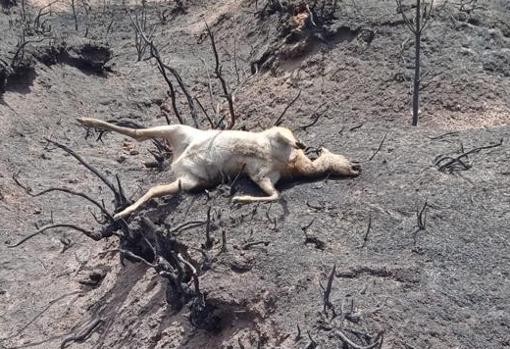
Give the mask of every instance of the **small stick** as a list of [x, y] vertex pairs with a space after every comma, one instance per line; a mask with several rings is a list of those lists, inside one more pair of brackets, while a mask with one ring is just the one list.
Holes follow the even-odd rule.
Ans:
[[336, 313], [333, 305], [330, 300], [330, 297], [333, 281], [335, 277], [336, 268], [336, 264], [334, 264], [334, 265], [329, 276], [328, 281], [326, 288], [324, 292], [324, 299], [323, 297], [324, 303], [324, 307], [323, 311], [326, 312], [327, 308], [331, 309], [333, 314], [333, 318], [336, 317]]
[[367, 242], [368, 242], [368, 237], [371, 229], [372, 219], [370, 214], [369, 217], [368, 226], [364, 237], [363, 242], [360, 248], [361, 248], [365, 247]]
[[307, 346], [306, 349], [313, 349], [317, 348], [318, 344], [317, 343], [311, 336], [310, 332], [307, 329], [307, 334], [310, 340], [310, 342]]
[[284, 116], [287, 111], [297, 100], [300, 97], [302, 90], [299, 90], [298, 93], [287, 105], [278, 118], [275, 122], [274, 125], [277, 126], [281, 125]]
[[215, 127], [214, 123], [208, 114], [206, 110], [200, 101], [196, 96], [195, 98], [194, 98], [197, 103], [204, 114], [210, 125], [211, 129], [214, 129]]
[[413, 236], [414, 245], [416, 245], [416, 241], [418, 232], [426, 229], [426, 210], [428, 206], [428, 204], [426, 200], [421, 210], [417, 212], [417, 229], [414, 231]]
[[227, 252], [227, 242], [226, 233], [223, 229], [222, 234], [222, 241], [221, 252]]
[[63, 349], [65, 348], [68, 342], [83, 342], [92, 332], [96, 327], [104, 322], [104, 320], [100, 318], [96, 318], [98, 319], [91, 320], [79, 334], [70, 336], [65, 338], [61, 344], [60, 348]]
[[362, 127], [364, 124], [362, 123], [360, 124], [350, 128], [349, 131], [351, 131], [351, 132]]
[[247, 250], [254, 246], [260, 245], [263, 244], [263, 245], [268, 246], [270, 243], [270, 241], [264, 240], [261, 241], [251, 242], [245, 244], [240, 248], [243, 250]]
[[383, 145], [387, 136], [387, 132], [383, 137], [377, 149], [372, 155], [369, 159], [368, 161], [371, 161], [378, 153], [382, 148]]
[[158, 266], [154, 263], [152, 263], [148, 261], [144, 258], [133, 253], [133, 252], [123, 249], [110, 249], [99, 253], [100, 256], [105, 255], [109, 253], [114, 253], [119, 252], [117, 253], [123, 254], [139, 261], [145, 264], [150, 267], [156, 268]]
[[[498, 147], [502, 145], [503, 143], [503, 139], [501, 139], [499, 143], [494, 144], [486, 146], [483, 146], [472, 149], [469, 151], [463, 153], [457, 157], [455, 158], [450, 158], [450, 160], [446, 163], [439, 166], [437, 170], [442, 171], [448, 168], [457, 162], [462, 163], [461, 159], [470, 155], [471, 154], [477, 153], [482, 150]], [[447, 158], [443, 158], [437, 161], [436, 162], [436, 166], [438, 166], [440, 162], [446, 159]], [[465, 163], [463, 167], [466, 167]]]
[[212, 207], [209, 206], [208, 210], [207, 211], [206, 232], [206, 241], [204, 247], [207, 249], [211, 249], [214, 243], [214, 242], [211, 238], [210, 234], [211, 226], [211, 213]]
[[216, 46], [214, 36], [206, 21], [205, 23], [206, 29], [209, 37], [211, 41], [211, 45], [212, 47], [215, 60], [215, 74], [220, 82], [224, 95], [223, 97], [227, 99], [231, 119], [228, 126], [228, 129], [232, 129], [234, 127], [236, 120], [236, 116], [234, 110], [234, 104], [232, 94], [229, 90], [227, 83], [222, 74], [222, 67], [220, 63], [219, 56]]
[[299, 324], [296, 324], [297, 328], [297, 334], [294, 340], [296, 342], [300, 340], [302, 336], [301, 335], [301, 330]]
[[381, 344], [381, 340], [382, 338], [383, 332], [379, 332], [376, 337], [373, 343], [367, 346], [362, 346], [355, 343], [346, 336], [341, 330], [337, 329], [335, 332], [341, 339], [342, 341], [350, 346], [355, 349], [370, 349], [374, 348], [380, 344]]
[[191, 271], [193, 276], [194, 284], [195, 291], [197, 295], [201, 294], [200, 292], [198, 275], [196, 269], [191, 263], [184, 259], [180, 253], [178, 253], [177, 256], [180, 261], [190, 268]]
[[318, 122], [319, 118], [325, 114], [329, 109], [329, 106], [327, 106], [324, 111], [314, 113], [313, 117], [312, 122], [306, 125], [299, 127], [303, 130], [306, 131], [309, 127], [313, 126]]
[[90, 171], [94, 174], [99, 178], [100, 178], [102, 182], [108, 186], [114, 194], [117, 205], [123, 202], [127, 202], [126, 198], [121, 196], [121, 193], [119, 193], [113, 184], [102, 174], [96, 169], [92, 166], [87, 163], [82, 157], [66, 146], [59, 143], [55, 141], [45, 138], [46, 141], [56, 146], [72, 156], [77, 160]]
[[170, 234], [183, 232], [182, 231], [198, 227], [207, 223], [207, 221], [202, 221], [194, 220], [196, 221], [191, 221], [185, 222], [170, 230], [169, 231]]
[[454, 136], [458, 135], [458, 132], [454, 131], [456, 132], [449, 132], [433, 137], [428, 137], [429, 139], [434, 140], [438, 140], [448, 136], [453, 135], [451, 136], [456, 135]]
[[61, 296], [50, 301], [44, 309], [43, 309], [35, 316], [15, 333], [7, 337], [1, 338], [0, 337], [0, 342], [3, 341], [13, 338], [17, 337], [20, 334], [34, 322], [42, 315], [53, 305], [59, 301], [65, 298], [73, 295], [80, 294], [84, 293], [84, 292], [80, 290], [81, 291], [76, 291], [68, 293], [65, 294]]
[[34, 233], [29, 235], [18, 242], [12, 245], [7, 245], [8, 248], [13, 248], [19, 246], [28, 240], [42, 233], [47, 230], [51, 229], [60, 228], [66, 228], [73, 229], [75, 230], [83, 233], [89, 237], [96, 241], [100, 240], [103, 237], [101, 236], [72, 224], [50, 224], [52, 225], [47, 225], [42, 227], [39, 229]]
[[113, 216], [100, 204], [95, 200], [91, 198], [87, 195], [83, 193], [64, 188], [49, 188], [41, 192], [33, 194], [33, 193], [27, 191], [27, 194], [31, 196], [32, 197], [36, 197], [41, 196], [48, 193], [56, 191], [63, 192], [72, 195], [81, 197], [87, 200], [93, 204], [100, 209], [100, 210], [110, 221], [114, 221]]

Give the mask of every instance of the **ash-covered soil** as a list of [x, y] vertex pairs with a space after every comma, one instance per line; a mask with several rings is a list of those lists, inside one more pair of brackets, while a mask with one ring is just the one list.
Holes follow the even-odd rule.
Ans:
[[[76, 2], [78, 31], [69, 3], [26, 0], [25, 26], [22, 21], [22, 4], [5, 1], [0, 18], [0, 283], [0, 348], [348, 348], [342, 335], [365, 347], [383, 332], [381, 348], [510, 348], [510, 209], [510, 6], [507, 0], [476, 1], [475, 9], [437, 0], [423, 38], [423, 67], [420, 126], [410, 127], [410, 107], [414, 54], [413, 39], [393, 1], [362, 0], [330, 2], [310, 2], [317, 27], [294, 31], [285, 1], [197, 1], [171, 2]], [[68, 146], [113, 180], [117, 174], [128, 196], [136, 199], [152, 185], [172, 181], [172, 172], [146, 168], [144, 162], [153, 161], [154, 144], [137, 142], [116, 134], [89, 134], [74, 121], [84, 116], [108, 120], [127, 120], [148, 126], [166, 124], [165, 116], [177, 123], [167, 93], [168, 87], [147, 51], [139, 62], [128, 10], [141, 12], [145, 5], [148, 27], [155, 25], [154, 40], [164, 61], [179, 72], [190, 92], [199, 99], [215, 122], [230, 115], [214, 72], [214, 58], [205, 27], [206, 21], [215, 36], [223, 72], [235, 97], [236, 129], [258, 130], [273, 125], [291, 100], [300, 93], [283, 118], [282, 126], [291, 127], [305, 144], [329, 149], [362, 162], [363, 174], [355, 179], [331, 179], [279, 183], [283, 199], [272, 204], [235, 205], [230, 202], [232, 191], [261, 194], [247, 179], [202, 192], [155, 200], [140, 212], [173, 228], [189, 221], [204, 221], [210, 208], [213, 244], [199, 278], [201, 287], [215, 308], [217, 326], [210, 331], [191, 325], [189, 304], [177, 312], [165, 302], [166, 285], [155, 271], [141, 263], [119, 262], [117, 237], [96, 242], [73, 230], [61, 228], [41, 233], [15, 248], [8, 247], [46, 224], [67, 223], [98, 231], [97, 209], [79, 197], [58, 193], [31, 198], [19, 184], [37, 192], [56, 186], [82, 192], [113, 208], [110, 190], [73, 158], [47, 142], [46, 137]], [[199, 261], [205, 238], [204, 224], [180, 232], [176, 238], [188, 247], [193, 260]], [[475, 148], [501, 144], [465, 156], [456, 165], [441, 169], [440, 156], [456, 157]], [[184, 96], [176, 86], [178, 107], [187, 124], [193, 124]], [[329, 296], [331, 307], [325, 307], [324, 296], [333, 265], [335, 269]], [[198, 108], [200, 128], [209, 128], [209, 122]]]

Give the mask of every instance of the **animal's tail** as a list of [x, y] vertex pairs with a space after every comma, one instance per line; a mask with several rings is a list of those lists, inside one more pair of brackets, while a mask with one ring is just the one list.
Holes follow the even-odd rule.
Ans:
[[151, 128], [139, 129], [119, 126], [114, 124], [97, 119], [83, 117], [85, 118], [77, 118], [78, 122], [88, 127], [93, 127], [97, 129], [104, 130], [114, 131], [119, 133], [133, 138], [139, 141], [143, 141], [148, 139], [159, 138], [165, 138], [175, 127], [174, 125], [162, 126], [155, 127]]

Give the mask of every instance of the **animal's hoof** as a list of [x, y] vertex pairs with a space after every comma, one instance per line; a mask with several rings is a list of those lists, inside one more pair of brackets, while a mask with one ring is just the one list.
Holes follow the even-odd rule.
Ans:
[[81, 117], [82, 118], [77, 118], [77, 121], [81, 124], [87, 126], [92, 126], [93, 124], [93, 122], [91, 118]]
[[114, 220], [117, 221], [123, 218], [128, 214], [122, 212], [115, 214], [113, 217]]
[[246, 201], [245, 197], [241, 196], [236, 196], [232, 198], [232, 202], [235, 203], [246, 203]]

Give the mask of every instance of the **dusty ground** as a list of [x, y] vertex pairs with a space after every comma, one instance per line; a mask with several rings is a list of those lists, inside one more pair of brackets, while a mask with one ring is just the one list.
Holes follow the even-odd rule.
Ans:
[[[178, 70], [189, 88], [213, 114], [211, 105], [222, 101], [219, 86], [213, 78], [214, 103], [209, 102], [207, 69], [211, 75], [214, 63], [204, 28], [204, 19], [215, 33], [225, 74], [236, 93], [237, 128], [258, 129], [272, 124], [300, 89], [302, 95], [286, 114], [283, 124], [294, 129], [306, 144], [326, 147], [363, 162], [363, 175], [354, 179], [282, 183], [283, 199], [278, 203], [256, 206], [235, 206], [221, 189], [163, 200], [148, 206], [146, 212], [165, 212], [170, 227], [188, 220], [203, 219], [211, 206], [217, 241], [225, 230], [228, 250], [220, 255], [218, 242], [211, 253], [217, 257], [199, 279], [205, 290], [224, 307], [220, 334], [194, 328], [189, 322], [189, 307], [175, 314], [165, 303], [165, 288], [157, 274], [142, 265], [129, 263], [122, 267], [116, 254], [102, 252], [116, 248], [116, 240], [96, 242], [67, 229], [46, 232], [13, 249], [6, 247], [50, 222], [70, 222], [91, 229], [99, 229], [85, 201], [61, 193], [32, 199], [13, 181], [13, 175], [35, 192], [57, 185], [88, 193], [111, 207], [111, 196], [106, 187], [68, 155], [47, 145], [46, 136], [69, 146], [112, 178], [117, 173], [130, 196], [137, 197], [152, 184], [170, 181], [171, 173], [147, 169], [141, 163], [151, 159], [152, 144], [138, 144], [112, 133], [97, 142], [75, 123], [76, 117], [91, 116], [103, 119], [129, 119], [145, 125], [165, 124], [160, 108], [168, 89], [152, 61], [137, 62], [132, 29], [125, 10], [140, 8], [136, 3], [116, 2], [89, 3], [88, 13], [80, 2], [77, 33], [68, 5], [57, 3], [46, 17], [53, 27], [43, 41], [27, 44], [28, 69], [5, 80], [0, 107], [0, 310], [0, 348], [57, 348], [70, 333], [79, 333], [92, 318], [103, 320], [83, 343], [67, 343], [70, 348], [190, 348], [313, 347], [310, 337], [322, 348], [340, 348], [339, 328], [357, 343], [365, 344], [380, 331], [384, 331], [383, 348], [510, 348], [510, 248], [509, 244], [510, 159], [510, 8], [506, 0], [477, 1], [482, 6], [467, 14], [439, 1], [424, 37], [424, 70], [420, 126], [410, 127], [410, 86], [413, 54], [412, 39], [392, 1], [361, 0], [340, 2], [333, 18], [321, 25], [332, 35], [296, 48], [283, 43], [289, 21], [288, 15], [264, 7], [265, 2], [224, 1], [187, 1], [186, 13], [176, 12], [161, 23], [163, 9], [173, 10], [176, 4], [147, 2], [150, 23], [157, 23], [156, 37], [163, 59]], [[105, 74], [98, 74], [78, 59], [62, 59], [43, 65], [44, 52], [65, 40], [67, 47], [79, 47], [87, 40], [109, 46], [113, 55]], [[0, 13], [0, 58], [10, 63], [20, 32], [20, 5]], [[468, 156], [469, 169], [452, 173], [438, 171], [434, 162], [439, 155], [453, 155], [503, 140], [503, 144]], [[323, 315], [323, 292], [333, 265], [337, 265], [330, 298], [339, 316]], [[179, 240], [196, 249], [204, 242], [204, 227], [183, 231]], [[417, 213], [427, 202], [425, 229], [417, 232]], [[45, 2], [27, 2], [31, 21]], [[248, 181], [241, 181], [236, 189], [242, 192], [258, 192]], [[318, 112], [328, 109], [313, 126], [303, 129]], [[99, 284], [90, 286], [90, 275], [105, 276]], [[251, 76], [252, 62], [264, 62], [256, 74]], [[187, 115], [184, 97], [179, 95], [180, 110]], [[246, 242], [269, 242], [244, 250]], [[39, 40], [44, 35], [36, 34], [28, 39]], [[228, 112], [223, 102], [219, 113]]]

